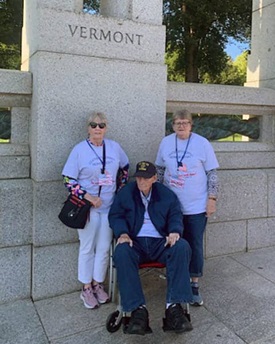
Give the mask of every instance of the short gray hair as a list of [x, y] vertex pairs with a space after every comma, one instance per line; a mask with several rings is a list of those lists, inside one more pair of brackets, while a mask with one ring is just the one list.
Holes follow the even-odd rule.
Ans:
[[189, 110], [183, 109], [183, 110], [179, 110], [173, 113], [172, 119], [172, 123], [176, 122], [175, 121], [175, 120], [180, 119], [188, 119], [192, 125], [192, 116], [191, 112], [187, 111]]
[[107, 123], [107, 116], [102, 112], [93, 111], [89, 116], [88, 119], [87, 125], [89, 125], [91, 121], [92, 122], [97, 118], [98, 118], [102, 121], [106, 123]]

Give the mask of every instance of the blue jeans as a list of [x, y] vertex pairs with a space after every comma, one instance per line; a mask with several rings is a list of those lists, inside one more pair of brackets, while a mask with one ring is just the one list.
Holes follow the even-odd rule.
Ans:
[[201, 214], [189, 215], [183, 215], [183, 225], [184, 229], [183, 234], [183, 239], [187, 240], [192, 250], [191, 260], [189, 269], [191, 277], [201, 277], [203, 274], [203, 265], [204, 261], [203, 252], [203, 242], [204, 232], [206, 227], [207, 221], [206, 213], [199, 213]]
[[165, 246], [166, 238], [161, 238], [140, 237], [133, 240], [133, 248], [127, 243], [117, 244], [114, 255], [114, 261], [117, 272], [118, 284], [120, 292], [123, 311], [130, 312], [142, 305], [146, 304], [139, 274], [139, 264], [147, 262], [154, 261], [166, 264], [167, 289], [166, 298], [166, 303], [182, 303], [192, 301], [192, 292], [190, 284], [189, 265], [191, 257], [191, 250], [187, 241], [183, 239], [178, 240], [173, 247]]

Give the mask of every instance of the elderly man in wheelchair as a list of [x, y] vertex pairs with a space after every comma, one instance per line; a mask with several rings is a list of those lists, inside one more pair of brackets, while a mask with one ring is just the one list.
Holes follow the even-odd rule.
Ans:
[[166, 265], [166, 273], [167, 285], [165, 315], [163, 319], [163, 330], [179, 333], [192, 330], [192, 325], [181, 304], [191, 302], [193, 298], [190, 283], [189, 266], [191, 255], [191, 249], [187, 241], [182, 238], [182, 215], [179, 202], [176, 195], [165, 186], [157, 182], [156, 167], [151, 162], [142, 161], [137, 164], [135, 173], [136, 181], [128, 184], [117, 194], [109, 213], [109, 222], [117, 242], [114, 254], [114, 263], [116, 268], [123, 312], [131, 312], [131, 316], [125, 333], [143, 335], [151, 332], [149, 325], [149, 316], [142, 288], [139, 272], [139, 265], [149, 261], [159, 262]]

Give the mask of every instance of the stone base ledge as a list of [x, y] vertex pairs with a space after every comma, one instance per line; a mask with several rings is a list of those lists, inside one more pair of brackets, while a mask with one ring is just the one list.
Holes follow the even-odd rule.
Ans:
[[0, 303], [4, 303], [9, 301], [13, 301], [19, 299], [30, 298], [31, 282], [31, 245], [28, 246], [15, 247], [5, 248], [0, 248], [1, 273], [0, 286]]
[[30, 154], [29, 144], [16, 144], [9, 143], [5, 144], [0, 144], [0, 157], [3, 156], [29, 156]]
[[32, 74], [29, 72], [25, 72], [14, 70], [12, 70], [0, 69], [0, 93], [13, 94], [31, 95], [32, 93]]
[[10, 179], [25, 178], [29, 178], [30, 176], [30, 157], [28, 156], [0, 156], [0, 179]]
[[78, 243], [73, 244], [55, 245], [36, 248], [35, 246], [33, 249], [33, 274], [32, 278], [33, 284], [32, 296], [33, 300], [37, 300], [45, 298], [64, 294], [79, 290], [80, 290], [81, 286], [77, 279], [78, 249]]

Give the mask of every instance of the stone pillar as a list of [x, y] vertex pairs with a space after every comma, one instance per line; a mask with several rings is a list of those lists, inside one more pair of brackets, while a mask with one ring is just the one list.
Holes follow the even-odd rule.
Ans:
[[152, 24], [161, 25], [162, 21], [162, 0], [122, 0], [118, 1], [106, 0], [101, 0], [100, 5], [100, 13], [105, 16], [109, 16], [122, 19], [129, 19], [138, 22]]
[[94, 110], [106, 112], [109, 120], [108, 137], [117, 140], [126, 151], [130, 159], [132, 173], [137, 161], [144, 159], [154, 161], [159, 143], [165, 133], [166, 83], [166, 68], [164, 64], [165, 42], [165, 27], [161, 25], [162, 1], [158, 0], [132, 0], [102, 1], [103, 15], [91, 15], [82, 11], [83, 1], [72, 0], [60, 1], [24, 0], [24, 19], [22, 53], [22, 70], [32, 71], [33, 80], [33, 92], [31, 110], [30, 144], [31, 150], [31, 175], [34, 193], [33, 219], [33, 284], [32, 297], [36, 299], [72, 291], [79, 287], [77, 280], [77, 237], [76, 232], [63, 226], [57, 217], [66, 194], [61, 177], [62, 168], [72, 147], [78, 142], [86, 138], [86, 120], [90, 112]]
[[247, 79], [246, 86], [255, 87], [262, 87], [275, 89], [275, 27], [274, 23], [275, 13], [275, 0], [253, 0], [252, 28], [251, 47], [251, 54], [248, 58]]
[[131, 4], [132, 0], [123, 0], [117, 1], [105, 0], [101, 0], [100, 3], [100, 13], [101, 15], [111, 17], [123, 19], [130, 19], [131, 17]]

